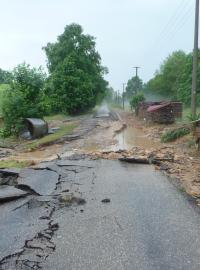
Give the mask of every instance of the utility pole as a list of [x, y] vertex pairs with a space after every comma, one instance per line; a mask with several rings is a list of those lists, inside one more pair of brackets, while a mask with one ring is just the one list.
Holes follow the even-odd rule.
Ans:
[[193, 59], [193, 65], [192, 82], [192, 91], [191, 104], [192, 116], [195, 117], [196, 117], [196, 105], [197, 87], [197, 78], [198, 60], [198, 45], [199, 27], [199, 0], [196, 0], [195, 17], [195, 25], [194, 42]]
[[[136, 73], [136, 77], [138, 80], [138, 69], [140, 69], [140, 67], [136, 66], [137, 67], [132, 67], [135, 69]], [[137, 95], [138, 90], [137, 88], [136, 93]], [[137, 87], [138, 89], [138, 84]]]
[[123, 102], [123, 111], [125, 106], [124, 105], [124, 99], [125, 89], [125, 85], [127, 84], [123, 83], [123, 92], [122, 96]]

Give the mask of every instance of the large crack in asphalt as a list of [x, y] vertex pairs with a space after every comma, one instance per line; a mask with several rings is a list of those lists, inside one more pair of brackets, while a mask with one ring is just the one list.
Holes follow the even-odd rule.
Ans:
[[[88, 189], [87, 185], [81, 183], [82, 180], [80, 174], [94, 169], [94, 161], [87, 160], [87, 155], [79, 155], [63, 159], [63, 158], [56, 161], [42, 163], [30, 169], [8, 170], [0, 170], [0, 194], [1, 192], [1, 187], [6, 185], [22, 193], [22, 196], [15, 197], [13, 201], [12, 196], [7, 196], [6, 203], [1, 204], [0, 211], [2, 218], [0, 221], [0, 228], [3, 237], [0, 243], [0, 270], [10, 269], [11, 270], [42, 269], [42, 263], [56, 250], [56, 245], [53, 241], [53, 238], [60, 225], [55, 220], [54, 214], [60, 209], [65, 208], [76, 212], [73, 207], [83, 206], [87, 201], [82, 197], [84, 192], [79, 190], [79, 186]], [[96, 119], [89, 119], [87, 123], [88, 129], [80, 128], [79, 133], [83, 136], [96, 127]], [[95, 176], [93, 171], [91, 179], [87, 184], [94, 186]], [[87, 177], [83, 178], [87, 180]]]
[[[12, 213], [14, 216], [13, 228], [6, 228], [9, 230], [16, 229], [12, 236], [8, 236], [10, 242], [9, 246], [11, 246], [8, 251], [4, 247], [4, 252], [0, 252], [0, 269], [3, 270], [7, 269], [11, 270], [40, 269], [43, 262], [55, 251], [56, 247], [52, 240], [55, 233], [59, 229], [59, 224], [55, 222], [53, 216], [56, 210], [66, 207], [70, 209], [74, 206], [80, 206], [86, 203], [85, 199], [81, 195], [76, 186], [76, 175], [87, 170], [94, 168], [94, 167], [90, 161], [57, 160], [59, 161], [41, 164], [36, 168], [21, 170], [17, 172], [12, 172], [4, 170], [2, 178], [7, 178], [6, 183], [12, 187], [19, 190], [26, 190], [29, 197], [25, 201], [23, 200], [15, 207], [11, 207]], [[21, 246], [12, 245], [18, 236]], [[24, 233], [30, 229], [28, 229], [29, 226], [33, 226], [34, 230], [30, 232]], [[4, 208], [8, 215], [9, 207], [8, 209], [4, 203]], [[3, 225], [5, 225], [6, 221], [10, 224], [12, 220], [8, 218]], [[34, 215], [32, 220], [28, 220], [30, 215]], [[28, 222], [27, 226], [23, 225], [25, 220]], [[22, 226], [22, 232], [18, 230], [19, 226]], [[43, 185], [47, 186], [46, 191], [43, 187]], [[21, 238], [22, 233], [27, 234]], [[12, 203], [16, 205], [16, 201]], [[2, 227], [0, 221], [0, 229]], [[4, 231], [5, 233], [5, 227], [3, 226]], [[27, 213], [29, 216], [25, 217]], [[78, 182], [77, 184], [82, 184]]]

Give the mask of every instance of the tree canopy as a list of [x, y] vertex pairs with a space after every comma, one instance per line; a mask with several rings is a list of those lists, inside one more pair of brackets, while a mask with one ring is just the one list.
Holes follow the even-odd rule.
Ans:
[[50, 75], [48, 79], [47, 88], [47, 93], [51, 96], [53, 107], [55, 111], [66, 112], [73, 114], [83, 112], [95, 106], [96, 102], [98, 101], [99, 97], [103, 98], [108, 83], [104, 80], [103, 76], [108, 70], [101, 65], [101, 58], [95, 47], [96, 45], [94, 37], [83, 34], [83, 30], [81, 26], [77, 24], [72, 24], [65, 27], [64, 33], [60, 35], [55, 43], [48, 43], [44, 49], [46, 53], [48, 61], [48, 67]]
[[129, 80], [128, 80], [126, 88], [125, 97], [128, 99], [130, 99], [140, 91], [142, 90], [143, 86], [143, 81], [138, 77], [135, 76], [133, 77]]
[[12, 73], [8, 71], [6, 71], [0, 68], [0, 84], [9, 84], [12, 80]]
[[[156, 72], [154, 77], [145, 85], [144, 89], [146, 93], [152, 93], [161, 95], [170, 99], [179, 100], [183, 102], [188, 105], [190, 104], [191, 96], [192, 74], [192, 57], [193, 59], [192, 53], [187, 54], [182, 51], [176, 51], [169, 55], [166, 59], [162, 64], [157, 72]], [[200, 92], [200, 76], [198, 77], [198, 95]], [[200, 75], [200, 65], [199, 63], [198, 71], [199, 75]], [[200, 100], [199, 94], [198, 99]], [[200, 57], [200, 52], [199, 55]]]

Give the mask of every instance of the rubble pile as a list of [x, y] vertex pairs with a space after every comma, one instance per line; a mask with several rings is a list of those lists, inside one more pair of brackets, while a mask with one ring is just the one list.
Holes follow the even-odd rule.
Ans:
[[139, 147], [135, 147], [130, 150], [106, 151], [99, 151], [91, 153], [89, 155], [91, 159], [97, 159], [101, 158], [111, 160], [118, 160], [133, 163], [149, 164], [153, 164], [157, 170], [163, 171], [167, 176], [170, 176], [170, 178], [178, 180], [180, 183], [181, 189], [186, 191], [189, 194], [195, 197], [200, 197], [200, 167], [199, 158], [191, 157], [188, 153], [184, 153], [178, 152], [175, 146], [170, 145], [168, 146], [164, 146], [160, 148], [156, 149], [152, 151], [143, 149]]

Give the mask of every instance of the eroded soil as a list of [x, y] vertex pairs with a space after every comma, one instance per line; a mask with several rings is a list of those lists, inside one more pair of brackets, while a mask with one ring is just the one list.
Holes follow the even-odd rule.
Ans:
[[[3, 149], [1, 158], [7, 160], [28, 161], [32, 164], [38, 164], [41, 162], [53, 160], [57, 158], [67, 157], [76, 154], [86, 154], [95, 157], [101, 157], [111, 159], [116, 159], [125, 156], [139, 156], [148, 157], [152, 155], [157, 156], [160, 158], [168, 156], [173, 157], [173, 162], [162, 162], [161, 169], [165, 171], [170, 176], [179, 180], [186, 192], [196, 197], [200, 196], [200, 156], [194, 146], [189, 148], [187, 143], [192, 139], [187, 136], [172, 143], [164, 144], [160, 142], [161, 135], [173, 126], [155, 125], [148, 125], [144, 122], [135, 118], [132, 113], [117, 111], [118, 120], [103, 116], [101, 117], [94, 117], [91, 115], [76, 121], [80, 121], [80, 125], [75, 130], [71, 140], [65, 140], [64, 142], [58, 143], [29, 152], [9, 150]], [[54, 127], [60, 123], [53, 121], [50, 127]], [[9, 152], [9, 158], [5, 157]], [[120, 152], [120, 154], [118, 150], [124, 150]]]
[[[30, 168], [0, 170], [0, 183], [3, 187], [0, 191], [0, 228], [1, 232], [0, 251], [0, 270], [51, 269], [93, 269], [98, 264], [103, 269], [132, 269], [133, 264], [137, 263], [137, 269], [162, 269], [163, 265], [167, 269], [199, 269], [198, 258], [198, 240], [199, 219], [197, 207], [187, 205], [184, 196], [168, 183], [159, 171], [163, 172], [168, 175], [174, 184], [178, 185], [179, 190], [185, 190], [198, 200], [200, 193], [199, 157], [194, 150], [189, 149], [183, 139], [171, 144], [160, 144], [160, 135], [169, 127], [159, 126], [148, 126], [138, 120], [130, 113], [120, 111], [114, 116], [104, 114], [99, 117], [89, 116], [80, 120], [80, 124], [71, 136], [59, 143], [30, 152], [12, 150], [9, 157], [20, 161], [29, 160], [34, 165]], [[130, 164], [135, 159], [155, 166], [144, 167]], [[174, 238], [174, 228], [179, 227], [181, 219], [181, 233]], [[160, 250], [167, 251], [166, 258], [160, 255]], [[190, 246], [183, 251], [181, 247], [189, 242]], [[185, 260], [186, 256], [192, 249], [192, 253], [189, 259]], [[175, 259], [168, 261], [166, 259], [175, 255]], [[171, 214], [170, 224], [165, 228]], [[129, 242], [130, 234], [134, 239]], [[186, 234], [190, 228], [191, 235]], [[114, 161], [119, 159], [125, 162]], [[153, 171], [155, 167], [158, 172]]]

